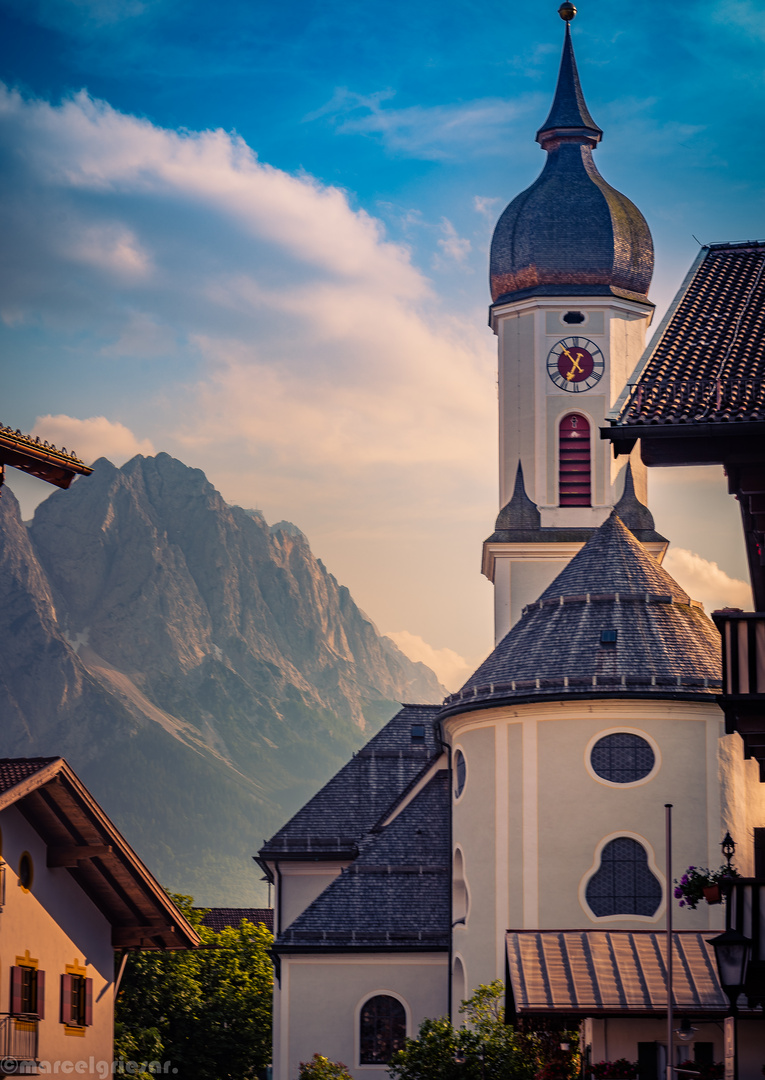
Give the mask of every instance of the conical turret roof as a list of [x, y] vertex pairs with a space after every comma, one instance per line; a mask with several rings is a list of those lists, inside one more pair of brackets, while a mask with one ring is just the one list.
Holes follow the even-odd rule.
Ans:
[[587, 136], [595, 145], [602, 137], [602, 131], [593, 120], [586, 104], [579, 77], [570, 32], [570, 23], [567, 22], [563, 49], [554, 99], [547, 119], [537, 133], [536, 139], [543, 147], [558, 135], [569, 135], [575, 131]]
[[717, 630], [702, 610], [631, 534], [614, 511], [535, 603], [528, 605], [517, 623], [460, 690], [445, 701], [441, 715], [512, 702], [549, 698], [563, 700], [573, 697], [621, 697], [714, 698], [721, 684], [720, 640]]

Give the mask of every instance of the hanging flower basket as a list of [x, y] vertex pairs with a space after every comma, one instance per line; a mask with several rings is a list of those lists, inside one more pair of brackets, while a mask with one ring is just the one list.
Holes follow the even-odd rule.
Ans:
[[721, 885], [725, 881], [740, 876], [734, 866], [722, 866], [717, 870], [712, 871], [706, 868], [690, 866], [680, 879], [675, 881], [674, 897], [679, 901], [679, 906], [694, 909], [703, 900], [710, 904], [721, 903], [723, 899]]

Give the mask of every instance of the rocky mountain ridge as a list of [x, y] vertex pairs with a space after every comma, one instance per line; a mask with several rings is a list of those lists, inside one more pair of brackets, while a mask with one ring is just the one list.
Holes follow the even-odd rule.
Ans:
[[213, 904], [255, 903], [261, 892], [250, 857], [266, 837], [406, 700], [438, 701], [444, 693], [429, 668], [409, 661], [389, 639], [381, 637], [344, 588], [313, 555], [302, 531], [285, 521], [269, 527], [261, 513], [228, 506], [202, 473], [162, 453], [153, 458], [136, 457], [120, 469], [101, 458], [92, 475], [42, 502], [28, 528], [22, 524], [14, 498], [6, 488], [0, 501], [0, 618], [5, 646], [0, 655], [0, 755], [60, 754], [68, 760], [164, 884]]

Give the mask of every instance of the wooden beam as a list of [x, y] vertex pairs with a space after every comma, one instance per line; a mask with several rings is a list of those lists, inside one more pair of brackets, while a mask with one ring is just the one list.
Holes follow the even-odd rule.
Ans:
[[113, 854], [113, 849], [111, 845], [73, 845], [71, 846], [56, 846], [48, 847], [47, 868], [75, 867], [82, 861]]
[[161, 935], [171, 935], [175, 933], [175, 926], [171, 924], [165, 924], [160, 926], [154, 925], [116, 926], [112, 928], [112, 947], [119, 948], [140, 947], [144, 941], [149, 940], [159, 945], [163, 943]]

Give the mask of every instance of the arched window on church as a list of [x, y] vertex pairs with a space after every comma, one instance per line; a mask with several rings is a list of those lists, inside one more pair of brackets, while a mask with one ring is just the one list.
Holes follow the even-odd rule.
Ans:
[[590, 425], [586, 418], [579, 414], [573, 413], [565, 416], [560, 423], [559, 436], [559, 506], [591, 506], [591, 474]]
[[662, 897], [662, 886], [648, 866], [648, 855], [642, 844], [630, 837], [622, 836], [609, 841], [602, 849], [599, 868], [586, 884], [586, 902], [596, 917], [624, 915], [653, 916], [659, 908]]
[[406, 1014], [403, 1004], [397, 999], [389, 995], [377, 995], [365, 1001], [360, 1014], [360, 1064], [387, 1064], [395, 1052], [403, 1048], [406, 1036]]

